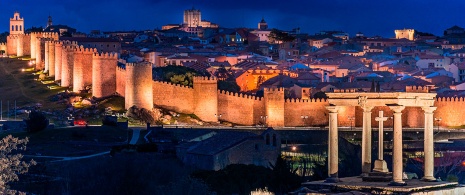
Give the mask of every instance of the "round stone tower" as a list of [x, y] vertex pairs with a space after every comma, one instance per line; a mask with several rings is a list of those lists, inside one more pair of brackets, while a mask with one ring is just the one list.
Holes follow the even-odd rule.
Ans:
[[80, 91], [85, 89], [85, 87], [91, 85], [92, 83], [92, 63], [93, 55], [96, 51], [96, 49], [90, 48], [84, 48], [81, 44], [81, 46], [75, 48], [74, 50], [74, 54], [73, 77], [73, 91], [76, 92], [80, 92]]
[[61, 75], [61, 86], [64, 87], [69, 87], [73, 85], [73, 76], [74, 56], [74, 50], [77, 46], [76, 42], [65, 41], [67, 42], [63, 42], [62, 51], [62, 65], [61, 70], [62, 68]]
[[23, 34], [18, 34], [16, 39], [17, 43], [16, 42], [17, 49], [16, 47], [17, 51], [17, 56], [24, 56], [24, 46], [23, 41], [24, 37]]
[[55, 53], [55, 61], [54, 59], [55, 65], [55, 81], [61, 80], [61, 76], [62, 58], [62, 50], [63, 46], [62, 42], [58, 41], [56, 41], [55, 43], [54, 41]]
[[283, 127], [284, 125], [284, 101], [285, 103], [284, 89], [282, 88], [265, 88], [264, 90], [265, 112], [266, 112], [265, 121], [268, 126], [277, 127]]
[[152, 70], [152, 65], [146, 61], [141, 63], [126, 63], [126, 78], [125, 101], [125, 108], [128, 109], [133, 106], [136, 106], [140, 108], [145, 108], [152, 111], [153, 105]]
[[93, 96], [98, 97], [102, 97], [111, 95], [116, 92], [116, 69], [118, 61], [118, 57], [117, 53], [94, 53], [93, 57], [92, 68], [92, 92]]
[[48, 58], [49, 56], [49, 61], [48, 59], [49, 65], [49, 75], [50, 77], [54, 77], [55, 73], [55, 46], [54, 42], [56, 41], [48, 41], [49, 53]]
[[218, 113], [218, 102], [217, 95], [218, 97], [217, 83], [217, 79], [213, 77], [194, 77], [193, 81], [194, 95], [194, 114], [198, 117], [203, 121], [210, 122], [217, 122], [219, 114]]
[[30, 45], [31, 51], [31, 58], [34, 59], [36, 58], [36, 49], [37, 41], [38, 33], [36, 32], [31, 32], [31, 39], [30, 43], [31, 47]]

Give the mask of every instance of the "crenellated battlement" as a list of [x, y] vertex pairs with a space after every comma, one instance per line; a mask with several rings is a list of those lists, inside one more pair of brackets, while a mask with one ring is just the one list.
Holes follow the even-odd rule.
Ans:
[[406, 86], [406, 92], [415, 93], [429, 93], [429, 87], [425, 86]]
[[248, 99], [257, 100], [261, 101], [262, 99], [262, 97], [259, 97], [255, 96], [242, 93], [231, 92], [223, 90], [218, 90], [218, 94], [226, 95], [240, 98]]
[[357, 89], [334, 89], [334, 93], [355, 93]]
[[280, 87], [282, 88], [264, 88], [264, 92], [280, 92], [284, 93], [284, 88]]
[[79, 46], [75, 48], [74, 47], [74, 52], [76, 53], [89, 54], [93, 54], [97, 52], [97, 49], [93, 48], [83, 48], [85, 47], [81, 45]]
[[190, 89], [192, 89], [194, 88], [189, 86], [178, 84], [173, 83], [164, 81], [152, 81], [157, 84], [168, 85], [178, 87]]
[[248, 73], [264, 74], [277, 74], [285, 72], [283, 70], [271, 69], [254, 69], [252, 70], [247, 70]]
[[126, 68], [122, 66], [118, 66], [117, 64], [117, 71], [124, 71], [122, 72], [126, 71]]
[[126, 67], [130, 66], [133, 67], [149, 66], [153, 66], [148, 62], [141, 62], [137, 63], [126, 63]]
[[193, 82], [196, 83], [215, 83], [217, 82], [217, 78], [216, 78], [212, 76], [213, 77], [200, 76], [196, 76], [194, 77], [193, 78]]
[[288, 103], [303, 103], [320, 102], [327, 102], [327, 99], [323, 98], [315, 98], [307, 99], [293, 98], [292, 98], [285, 99], [285, 102]]
[[76, 41], [72, 41], [67, 40], [63, 41], [59, 41], [64, 45], [71, 45], [78, 46], [78, 43]]
[[435, 101], [440, 102], [465, 102], [465, 97], [437, 97], [436, 96]]
[[7, 44], [8, 43], [2, 42], [0, 42], [0, 46], [6, 46]]
[[118, 57], [118, 54], [114, 52], [107, 53], [109, 52], [102, 53], [98, 53], [96, 49], [94, 48], [95, 49], [95, 53], [93, 54], [94, 60], [95, 58], [108, 59], [116, 59], [117, 61]]

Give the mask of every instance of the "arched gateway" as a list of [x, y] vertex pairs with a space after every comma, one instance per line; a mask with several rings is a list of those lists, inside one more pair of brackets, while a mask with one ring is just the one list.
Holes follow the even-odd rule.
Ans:
[[[434, 172], [433, 118], [433, 113], [436, 109], [434, 104], [436, 93], [429, 93], [428, 90], [417, 90], [413, 92], [351, 92], [347, 93], [340, 91], [333, 93], [327, 93], [328, 101], [330, 105], [326, 107], [329, 111], [329, 128], [328, 151], [328, 170], [329, 178], [325, 181], [330, 182], [339, 182], [338, 175], [338, 112], [341, 107], [350, 106], [360, 106], [363, 110], [362, 154], [362, 175], [367, 174], [371, 171], [371, 141], [372, 137], [371, 132], [371, 111], [374, 107], [381, 106], [387, 106], [394, 112], [393, 149], [393, 156], [392, 185], [404, 185], [405, 183], [402, 178], [403, 171], [402, 158], [402, 110], [406, 107], [421, 107], [424, 112], [425, 121], [424, 128], [424, 153], [425, 157], [424, 164], [424, 180], [428, 181], [435, 180], [433, 172]], [[388, 172], [385, 161], [383, 159], [383, 142], [379, 141], [379, 159], [375, 161], [374, 172]], [[380, 124], [380, 140], [383, 140], [382, 134], [383, 122], [388, 118], [383, 116], [382, 110], [380, 116], [375, 118]]]

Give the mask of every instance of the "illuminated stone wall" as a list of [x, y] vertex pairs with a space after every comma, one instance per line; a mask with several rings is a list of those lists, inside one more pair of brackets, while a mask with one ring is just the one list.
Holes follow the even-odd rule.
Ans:
[[8, 37], [7, 35], [7, 53], [8, 51], [7, 55], [17, 55], [17, 36], [13, 35], [9, 35]]
[[125, 101], [125, 108], [128, 109], [133, 106], [136, 106], [140, 108], [145, 108], [152, 111], [153, 105], [152, 70], [152, 64], [145, 62], [140, 63], [126, 63], [126, 78]]
[[62, 50], [62, 65], [61, 70], [62, 68], [61, 75], [61, 86], [64, 87], [69, 87], [73, 86], [73, 77], [74, 77], [73, 73], [74, 59], [74, 50], [77, 46], [76, 42], [65, 41], [67, 42], [61, 42], [63, 43]]
[[47, 39], [48, 40], [44, 40], [44, 72], [48, 72], [49, 70], [49, 61], [50, 57], [49, 44], [48, 45], [49, 40]]
[[285, 101], [284, 96], [284, 88], [265, 88], [264, 90], [265, 112], [267, 118], [266, 119], [266, 123], [268, 126], [275, 127], [281, 127], [285, 126], [285, 120], [284, 113], [285, 115], [284, 104]]
[[111, 95], [116, 92], [116, 69], [118, 61], [118, 57], [117, 53], [93, 53], [91, 72], [92, 72], [92, 95], [96, 97], [103, 97]]
[[55, 56], [54, 63], [55, 63], [54, 68], [54, 80], [56, 81], [61, 80], [61, 76], [62, 58], [62, 48], [63, 46], [61, 42], [60, 41], [56, 41], [51, 44], [53, 44], [55, 48], [54, 51], [55, 51], [54, 58]]
[[126, 80], [126, 69], [124, 67], [118, 66], [116, 68], [116, 91], [119, 95], [123, 97], [125, 96]]
[[260, 117], [265, 115], [263, 110], [264, 104], [262, 98], [236, 93], [229, 92], [225, 91], [218, 91], [218, 114], [222, 116], [218, 119], [238, 124], [247, 125], [251, 125], [258, 124]]
[[49, 56], [49, 61], [48, 59], [49, 65], [49, 69], [48, 74], [50, 77], [54, 77], [55, 73], [55, 45], [54, 41], [48, 41], [49, 53], [48, 58]]
[[16, 35], [16, 43], [17, 41], [16, 45], [17, 49], [16, 47], [17, 50], [16, 55], [19, 56], [24, 56], [24, 52], [23, 48], [24, 46], [23, 42], [24, 38], [23, 34], [18, 34], [20, 35]]
[[23, 47], [22, 49], [23, 51], [23, 55], [26, 56], [30, 56], [31, 54], [31, 45], [30, 40], [31, 42], [31, 38], [30, 34], [25, 34], [21, 36], [24, 38], [23, 39], [22, 43]]
[[30, 37], [30, 44], [31, 54], [31, 58], [34, 59], [36, 58], [36, 54], [37, 40], [38, 36], [39, 38], [39, 33], [37, 32], [31, 32]]
[[74, 59], [73, 72], [73, 91], [76, 92], [80, 92], [80, 91], [85, 89], [86, 86], [92, 85], [92, 71], [93, 55], [96, 50], [89, 48], [84, 48], [81, 44], [81, 46], [75, 48], [74, 51], [74, 56], [73, 61]]
[[209, 122], [214, 122], [218, 121], [218, 109], [217, 86], [217, 79], [212, 77], [194, 77], [193, 81], [194, 95], [194, 114], [202, 120]]
[[170, 82], [153, 81], [153, 100], [154, 104], [160, 107], [177, 112], [190, 114], [194, 113], [194, 89], [190, 87], [177, 84], [169, 83]]
[[[297, 99], [286, 99], [284, 106], [284, 121], [285, 126], [323, 126], [328, 124], [328, 112], [325, 107], [329, 105], [326, 99], [311, 99], [307, 100]], [[355, 107], [342, 107], [338, 116], [338, 123], [342, 125], [350, 126], [350, 122], [347, 117], [354, 112]], [[302, 116], [307, 116], [307, 118], [302, 118]], [[343, 119], [346, 118], [346, 120]]]
[[[439, 123], [440, 126], [460, 126], [465, 125], [465, 101], [464, 97], [440, 97], [435, 101], [435, 105], [437, 109], [434, 113], [434, 117], [437, 118], [441, 118], [441, 121]], [[436, 121], [435, 123], [435, 127], [437, 125]]]

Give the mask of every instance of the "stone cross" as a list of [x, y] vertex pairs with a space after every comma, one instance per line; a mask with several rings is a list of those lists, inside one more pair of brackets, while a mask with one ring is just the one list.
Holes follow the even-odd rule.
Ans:
[[385, 121], [389, 118], [383, 116], [383, 111], [379, 111], [379, 117], [376, 117], [375, 120], [379, 122], [379, 130], [378, 137], [379, 135], [378, 142], [378, 160], [375, 161], [375, 164], [374, 171], [381, 172], [388, 172], [387, 165], [385, 161], [383, 159], [383, 140], [384, 142], [383, 135], [384, 135], [383, 128], [384, 121]]

